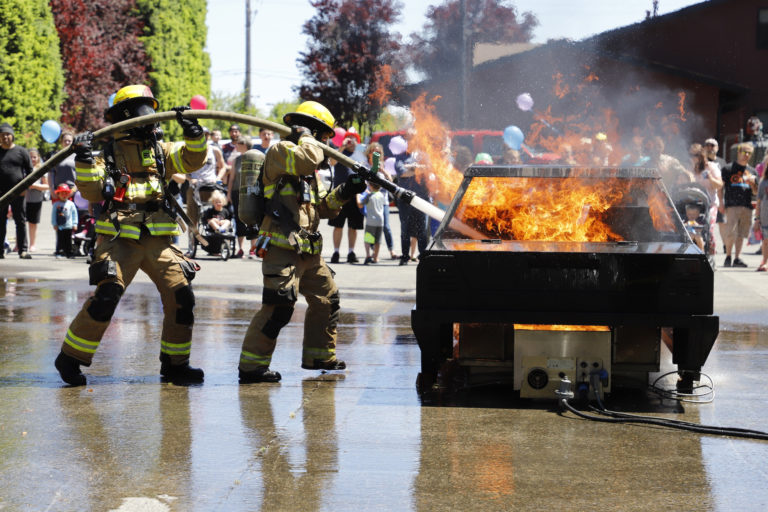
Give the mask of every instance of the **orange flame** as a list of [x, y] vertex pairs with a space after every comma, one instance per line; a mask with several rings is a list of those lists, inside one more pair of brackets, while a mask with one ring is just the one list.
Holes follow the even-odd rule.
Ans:
[[414, 126], [408, 142], [410, 153], [418, 153], [418, 163], [423, 165], [417, 168], [416, 175], [417, 180], [426, 186], [432, 198], [443, 204], [449, 203], [459, 186], [463, 178], [462, 173], [456, 170], [451, 163], [449, 150], [450, 146], [450, 137], [449, 130], [440, 121], [434, 111], [434, 105], [426, 102], [426, 94], [423, 94], [410, 105], [414, 118]]
[[392, 93], [390, 89], [392, 85], [392, 76], [393, 72], [391, 66], [387, 65], [383, 65], [380, 70], [376, 84], [377, 88], [370, 95], [371, 101], [378, 105], [385, 105], [390, 100]]
[[567, 95], [570, 91], [569, 85], [563, 83], [563, 74], [559, 72], [552, 76], [555, 81], [554, 88], [554, 92], [557, 97], [561, 99]]
[[610, 331], [610, 327], [601, 325], [561, 325], [557, 324], [549, 325], [527, 324], [514, 324], [514, 329], [517, 330], [556, 331], [597, 331], [601, 332]]
[[679, 93], [678, 91], [679, 102], [678, 107], [680, 115], [680, 120], [684, 122], [686, 121], [684, 104], [685, 102], [686, 94], [684, 91], [680, 91]]
[[603, 220], [604, 214], [611, 206], [619, 202], [628, 191], [629, 183], [625, 180], [609, 179], [603, 180], [572, 178], [564, 179], [495, 178], [484, 180], [473, 180], [466, 192], [456, 214], [457, 218], [494, 238], [525, 241], [592, 242], [620, 241], [624, 238], [615, 233]]

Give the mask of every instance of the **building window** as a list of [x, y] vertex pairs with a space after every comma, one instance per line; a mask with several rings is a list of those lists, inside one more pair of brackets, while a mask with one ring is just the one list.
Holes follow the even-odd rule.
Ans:
[[757, 33], [756, 41], [757, 39], [757, 49], [768, 49], [768, 9], [759, 9], [758, 14]]

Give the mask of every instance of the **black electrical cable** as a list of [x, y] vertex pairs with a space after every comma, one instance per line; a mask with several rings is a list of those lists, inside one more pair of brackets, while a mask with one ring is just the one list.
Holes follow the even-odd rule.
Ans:
[[605, 409], [599, 400], [600, 390], [595, 388], [595, 395], [601, 408], [590, 407], [600, 415], [587, 414], [573, 407], [564, 396], [560, 401], [560, 414], [567, 410], [580, 417], [589, 420], [610, 423], [634, 423], [654, 425], [663, 427], [689, 431], [702, 434], [717, 435], [763, 440], [768, 440], [768, 432], [731, 427], [721, 427], [705, 425], [679, 420], [668, 419], [622, 413]]
[[639, 416], [635, 417], [607, 417], [587, 414], [575, 408], [565, 399], [560, 399], [561, 408], [566, 409], [576, 415], [585, 419], [596, 421], [612, 423], [632, 423], [647, 424], [690, 431], [705, 434], [747, 438], [762, 440], [768, 440], [768, 433], [764, 432], [745, 429], [711, 426], [695, 424], [684, 424], [688, 422], [677, 423], [673, 420], [668, 420], [659, 418]]
[[[768, 433], [756, 430], [739, 428], [737, 427], [721, 427], [704, 425], [696, 423], [673, 419], [659, 418], [652, 417], [619, 412], [605, 409], [601, 409], [590, 407], [594, 412], [615, 418], [634, 419], [655, 419], [670, 424], [678, 425], [682, 427], [706, 428], [711, 429], [719, 429], [726, 430], [730, 432], [739, 432], [751, 434], [755, 434], [761, 436], [768, 436]], [[768, 439], [768, 437], [762, 437], [760, 438]]]

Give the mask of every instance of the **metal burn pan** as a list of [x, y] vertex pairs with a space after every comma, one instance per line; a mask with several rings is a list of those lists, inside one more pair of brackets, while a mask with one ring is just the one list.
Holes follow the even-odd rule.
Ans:
[[[713, 313], [713, 270], [707, 258], [690, 239], [656, 170], [649, 169], [519, 166], [486, 166], [469, 168], [431, 243], [418, 264], [416, 305], [412, 312], [412, 326], [421, 350], [421, 386], [434, 383], [444, 362], [454, 359], [454, 324], [472, 324], [475, 331], [485, 325], [605, 325], [614, 332], [609, 350], [613, 371], [652, 371], [657, 368], [661, 328], [669, 328], [673, 334], [673, 361], [682, 373], [696, 380], [718, 333], [719, 319]], [[483, 358], [509, 367], [514, 357], [509, 354], [502, 329], [495, 356]], [[458, 355], [482, 351], [481, 347], [463, 346], [460, 339]]]

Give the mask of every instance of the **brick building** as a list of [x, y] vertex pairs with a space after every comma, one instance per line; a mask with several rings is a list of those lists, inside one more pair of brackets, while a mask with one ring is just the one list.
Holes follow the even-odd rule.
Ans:
[[[467, 90], [466, 128], [502, 129], [512, 123], [526, 130], [534, 129], [534, 115], [546, 118], [553, 125], [588, 136], [596, 131], [614, 131], [614, 136], [623, 141], [633, 134], [661, 133], [681, 154], [691, 141], [702, 141], [708, 137], [717, 137], [722, 149], [736, 141], [749, 116], [758, 115], [768, 130], [768, 74], [764, 71], [768, 60], [768, 0], [708, 0], [668, 14], [602, 33], [582, 41], [557, 40], [475, 65], [470, 74]], [[439, 95], [436, 105], [441, 116], [451, 127], [460, 128], [462, 102], [458, 78], [454, 83], [421, 83], [406, 92], [406, 101], [424, 90], [431, 96]], [[521, 111], [515, 104], [516, 95], [528, 91], [535, 100], [534, 113]]]

